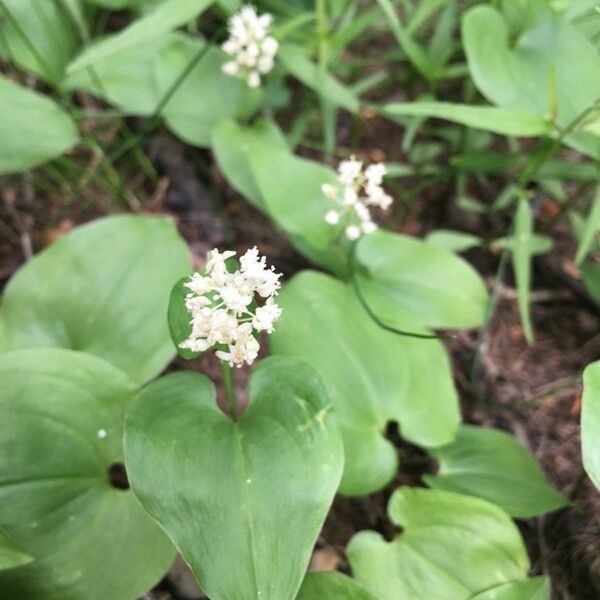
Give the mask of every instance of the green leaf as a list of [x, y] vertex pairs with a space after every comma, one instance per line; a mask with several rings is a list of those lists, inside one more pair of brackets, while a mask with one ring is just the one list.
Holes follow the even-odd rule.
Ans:
[[307, 574], [305, 578], [296, 600], [376, 600], [376, 598], [359, 583], [355, 580], [341, 573], [335, 572], [315, 572]]
[[514, 220], [514, 229], [512, 250], [513, 262], [513, 267], [517, 288], [517, 299], [522, 326], [526, 340], [530, 343], [534, 341], [534, 336], [530, 313], [529, 300], [531, 281], [531, 262], [533, 254], [533, 219], [531, 210], [528, 200], [521, 197], [518, 202], [517, 209]]
[[0, 588], [6, 598], [26, 600], [131, 600], [153, 586], [165, 573], [174, 557], [174, 549], [168, 539], [142, 508], [131, 491], [112, 487], [109, 474], [110, 468], [123, 462], [122, 437], [125, 411], [139, 389], [122, 372], [100, 359], [84, 353], [58, 349], [34, 349], [5, 354], [0, 359], [0, 520], [7, 533], [31, 552], [36, 561], [24, 566], [0, 572]]
[[482, 242], [481, 238], [477, 236], [463, 232], [443, 229], [438, 229], [429, 233], [424, 241], [442, 250], [460, 253], [473, 248], [480, 246]]
[[324, 222], [327, 210], [338, 206], [335, 202], [326, 198], [321, 190], [322, 183], [338, 184], [337, 175], [333, 170], [317, 162], [300, 158], [276, 148], [263, 145], [255, 147], [250, 159], [250, 165], [267, 213], [291, 238], [298, 250], [314, 262], [337, 274], [343, 274], [347, 269], [349, 245], [342, 231]]
[[118, 33], [95, 42], [81, 53], [66, 69], [69, 74], [104, 60], [111, 56], [139, 46], [151, 43], [180, 26], [194, 19], [212, 4], [214, 0], [165, 0], [150, 12], [132, 23], [126, 28]]
[[[464, 14], [462, 25], [462, 37], [471, 75], [477, 87], [489, 101], [501, 107], [534, 113], [543, 118], [551, 116], [559, 128], [565, 128], [594, 103], [600, 96], [600, 57], [590, 42], [564, 17], [547, 8], [536, 13], [523, 25], [523, 29], [514, 40], [510, 38], [508, 24], [499, 11], [489, 6], [476, 6]], [[579, 132], [568, 135], [565, 142], [596, 157], [600, 156], [600, 139], [592, 134]]]
[[214, 127], [212, 133], [211, 146], [220, 168], [232, 186], [255, 206], [264, 210], [264, 203], [250, 164], [250, 159], [259, 148], [269, 147], [283, 153], [291, 151], [283, 134], [274, 121], [264, 118], [256, 121], [253, 125], [245, 127], [232, 120], [224, 120]]
[[0, 174], [19, 172], [29, 169], [58, 156], [72, 148], [79, 140], [78, 132], [72, 120], [60, 107], [47, 97], [16, 84], [0, 75], [0, 113], [4, 116], [0, 122]]
[[598, 187], [596, 194], [594, 198], [581, 235], [577, 249], [575, 261], [577, 265], [580, 265], [589, 253], [596, 239], [597, 232], [600, 232], [600, 187]]
[[583, 463], [585, 470], [598, 489], [600, 489], [600, 360], [590, 365], [585, 369], [583, 377], [584, 391], [582, 401], [581, 430]]
[[[552, 238], [548, 236], [532, 233], [528, 242], [528, 250], [532, 257], [538, 255], [545, 254], [551, 252], [554, 246]], [[497, 238], [490, 243], [491, 250], [506, 249], [513, 251], [518, 247], [518, 242], [514, 236], [512, 237]]]
[[402, 330], [423, 332], [423, 326], [435, 328], [453, 328], [474, 327], [482, 324], [486, 318], [489, 300], [485, 285], [475, 270], [463, 259], [448, 251], [440, 249], [426, 242], [394, 233], [381, 231], [362, 237], [356, 247], [355, 257], [357, 268], [355, 274], [357, 284], [366, 303], [379, 320], [389, 326]]
[[158, 107], [161, 97], [156, 80], [156, 64], [165, 48], [177, 38], [174, 34], [167, 34], [148, 45], [126, 49], [94, 62], [94, 64], [68, 75], [63, 82], [63, 88], [68, 91], [83, 90], [93, 94], [124, 110], [136, 115], [152, 115]]
[[459, 420], [457, 399], [447, 358], [442, 345], [436, 339], [420, 339], [394, 334], [379, 327], [368, 315], [350, 287], [327, 275], [306, 271], [294, 276], [277, 297], [283, 313], [271, 338], [271, 348], [274, 353], [297, 356], [310, 363], [319, 371], [327, 385], [343, 435], [346, 458], [345, 469], [340, 491], [349, 495], [361, 495], [380, 489], [393, 478], [397, 469], [397, 455], [394, 447], [384, 436], [389, 421], [396, 421], [404, 438], [427, 447], [446, 444], [454, 438]]
[[360, 109], [360, 101], [350, 89], [343, 85], [327, 72], [322, 72], [319, 66], [307, 59], [304, 48], [286, 43], [279, 48], [278, 57], [284, 64], [288, 72], [308, 87], [329, 100], [335, 105], [342, 107], [354, 114], [358, 113]]
[[527, 518], [555, 510], [567, 505], [567, 499], [548, 484], [544, 474], [534, 457], [512, 436], [500, 430], [463, 425], [454, 441], [443, 447], [430, 449], [430, 454], [439, 462], [439, 472], [435, 475], [424, 475], [423, 479], [430, 487], [479, 497], [498, 505], [513, 517]]
[[484, 591], [472, 596], [470, 600], [550, 600], [551, 594], [549, 577], [541, 576], [524, 580], [512, 582], [500, 585]]
[[390, 117], [411, 116], [422, 116], [438, 118], [448, 120], [471, 127], [510, 136], [532, 137], [551, 134], [553, 128], [544, 117], [523, 110], [485, 106], [476, 106], [446, 102], [415, 102], [411, 103], [394, 103], [386, 105], [383, 109], [382, 113]]
[[237, 423], [217, 408], [213, 384], [204, 376], [189, 372], [170, 375], [151, 384], [137, 399], [128, 413], [125, 437], [126, 462], [133, 489], [146, 509], [171, 536], [207, 594], [214, 600], [228, 600], [232, 598], [260, 598], [266, 600], [293, 600], [300, 586], [314, 545], [338, 485], [343, 463], [341, 440], [322, 382], [309, 366], [292, 359], [279, 357], [265, 360], [253, 371], [250, 384], [250, 404]]
[[168, 310], [168, 322], [170, 335], [175, 348], [178, 354], [183, 358], [187, 360], [197, 358], [202, 353], [193, 351], [181, 348], [178, 345], [189, 337], [192, 329], [191, 322], [191, 316], [185, 305], [185, 299], [189, 292], [188, 288], [184, 287], [184, 284], [189, 281], [189, 277], [182, 277], [173, 287], [170, 296]]
[[585, 264], [581, 266], [582, 279], [588, 292], [595, 302], [600, 305], [600, 266], [592, 264]]
[[481, 591], [526, 577], [529, 566], [529, 560], [518, 530], [507, 514], [494, 505], [482, 500], [449, 492], [403, 487], [393, 493], [388, 510], [391, 521], [404, 529], [392, 542], [386, 542], [380, 534], [372, 531], [360, 532], [352, 538], [346, 552], [356, 578], [381, 600], [412, 600], [416, 598], [442, 598], [446, 600], [468, 600]]
[[19, 270], [5, 289], [0, 316], [3, 323], [3, 350], [52, 346], [81, 350], [101, 357], [123, 370], [136, 382], [141, 383], [157, 375], [173, 357], [174, 349], [169, 334], [166, 318], [169, 296], [173, 283], [191, 270], [189, 251], [170, 219], [161, 217], [115, 216], [98, 220], [78, 228], [54, 243]]
[[254, 113], [262, 101], [262, 91], [258, 89], [251, 90], [241, 79], [225, 75], [220, 68], [227, 59], [225, 53], [218, 47], [206, 44], [203, 40], [182, 34], [176, 34], [172, 43], [161, 52], [160, 58], [156, 63], [156, 77], [161, 95], [166, 95], [174, 85], [181, 74], [194, 63], [193, 69], [181, 83], [161, 113], [168, 127], [183, 140], [191, 144], [203, 147], [210, 146], [212, 129], [223, 119], [232, 118], [248, 118]]
[[416, 69], [427, 79], [431, 81], [435, 79], [437, 75], [434, 65], [431, 62], [425, 51], [412, 37], [400, 21], [392, 3], [390, 0], [376, 0], [384, 13], [397, 40], [404, 53]]
[[74, 19], [77, 15], [78, 2], [49, 2], [45, 0], [3, 0], [0, 4], [0, 54], [5, 58], [14, 62], [17, 66], [34, 73], [51, 83], [56, 84], [60, 81], [65, 67], [80, 47], [81, 42]]
[[28, 554], [22, 546], [0, 529], [0, 571], [6, 569], [10, 569], [24, 565], [32, 561], [33, 557]]

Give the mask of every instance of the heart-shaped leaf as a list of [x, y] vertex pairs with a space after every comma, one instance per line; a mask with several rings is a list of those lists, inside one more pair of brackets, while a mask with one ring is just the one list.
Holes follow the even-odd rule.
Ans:
[[342, 469], [343, 455], [341, 440], [321, 380], [309, 366], [289, 358], [276, 357], [263, 361], [253, 372], [250, 384], [250, 404], [237, 423], [217, 409], [214, 386], [206, 377], [192, 373], [178, 373], [158, 380], [144, 390], [128, 413], [125, 438], [126, 463], [133, 489], [147, 510], [169, 534], [212, 600], [248, 599], [265, 600], [292, 600], [300, 587], [314, 544], [338, 485]]
[[561, 508], [567, 504], [567, 499], [548, 484], [543, 472], [534, 458], [513, 436], [499, 430], [464, 425], [460, 428], [456, 439], [446, 446], [429, 450], [439, 463], [439, 471], [435, 476], [425, 475], [424, 480], [430, 487], [479, 497], [498, 505], [513, 517], [527, 518]]
[[389, 543], [378, 533], [371, 531], [359, 532], [350, 542], [347, 552], [355, 577], [381, 600], [413, 600], [417, 598], [442, 598], [446, 600], [468, 600], [478, 593], [490, 588], [525, 578], [529, 567], [529, 560], [518, 530], [507, 514], [491, 503], [475, 498], [449, 492], [414, 488], [400, 488], [392, 496], [388, 510], [391, 520], [404, 531]]
[[[471, 75], [477, 87], [492, 102], [502, 107], [521, 110], [552, 118], [560, 128], [565, 128], [600, 98], [600, 57], [594, 47], [564, 16], [560, 16], [547, 6], [520, 24], [522, 29], [511, 40], [509, 24], [500, 12], [491, 6], [476, 6], [465, 14], [462, 24], [462, 37]], [[579, 132], [568, 135], [565, 142], [596, 157], [600, 156], [600, 137]]]
[[388, 232], [381, 231], [361, 238], [356, 248], [356, 280], [364, 300], [376, 316], [386, 325], [403, 330], [423, 332], [426, 327], [439, 328], [457, 328], [478, 326], [484, 322], [487, 315], [489, 300], [485, 285], [475, 270], [464, 260], [454, 254], [417, 239]]
[[375, 600], [377, 599], [359, 583], [355, 580], [339, 572], [315, 572], [307, 574], [296, 600]]
[[5, 289], [0, 315], [2, 323], [0, 341], [3, 350], [53, 346], [80, 350], [97, 355], [119, 367], [140, 384], [157, 375], [172, 358], [174, 354], [166, 319], [169, 296], [173, 283], [190, 271], [191, 263], [188, 249], [178, 234], [172, 221], [166, 218], [130, 216], [115, 216], [102, 219], [76, 229], [54, 243], [19, 270]]
[[0, 7], [0, 54], [23, 69], [31, 71], [50, 83], [59, 84], [65, 67], [81, 45], [81, 38], [76, 26], [77, 21], [86, 29], [78, 0], [64, 0], [60, 2], [48, 2], [44, 0], [2, 0]]
[[228, 56], [217, 46], [209, 45], [201, 39], [181, 34], [176, 34], [172, 43], [161, 52], [160, 57], [155, 66], [158, 86], [162, 97], [170, 91], [180, 76], [190, 65], [194, 65], [191, 71], [178, 87], [164, 108], [162, 114], [168, 127], [183, 140], [191, 144], [203, 147], [210, 146], [212, 129], [224, 118], [249, 118], [262, 103], [262, 89], [250, 89], [245, 82], [238, 78], [225, 75], [221, 68]]
[[26, 552], [21, 545], [16, 542], [2, 530], [0, 528], [0, 570], [9, 569], [24, 565], [32, 561], [33, 557]]
[[174, 558], [175, 551], [169, 540], [142, 508], [131, 491], [124, 489], [127, 480], [116, 480], [123, 461], [122, 439], [125, 410], [139, 389], [122, 372], [104, 361], [88, 354], [60, 349], [35, 349], [13, 352], [0, 357], [0, 523], [7, 533], [30, 552], [36, 560], [28, 565], [0, 572], [0, 588], [4, 597], [25, 600], [130, 600], [146, 591], [161, 578]]
[[250, 164], [250, 157], [255, 154], [257, 147], [269, 147], [282, 152], [290, 152], [284, 135], [275, 123], [268, 119], [259, 119], [252, 126], [244, 127], [232, 120], [227, 119], [218, 124], [212, 131], [212, 148], [219, 166], [233, 187], [258, 208], [266, 210]]
[[145, 15], [131, 23], [128, 27], [118, 33], [95, 42], [87, 48], [68, 67], [66, 71], [70, 74], [120, 53], [152, 42], [195, 18], [210, 6], [214, 0], [166, 0]]
[[590, 365], [585, 369], [583, 378], [584, 390], [582, 404], [581, 427], [582, 447], [583, 463], [587, 473], [599, 490], [600, 488], [600, 360]]
[[403, 437], [426, 447], [446, 444], [454, 438], [459, 420], [457, 396], [453, 386], [451, 371], [443, 347], [438, 340], [402, 336], [382, 329], [369, 316], [350, 287], [327, 275], [306, 271], [295, 276], [284, 288], [277, 299], [284, 311], [270, 340], [273, 353], [297, 356], [313, 365], [321, 374], [328, 387], [343, 436], [346, 457], [345, 470], [340, 490], [344, 494], [357, 495], [369, 493], [382, 487], [392, 479], [397, 469], [397, 456], [395, 448], [384, 436], [389, 421], [398, 422]]
[[43, 95], [16, 84], [0, 75], [0, 114], [4, 115], [0, 122], [0, 174], [24, 171], [56, 157], [65, 152], [79, 142], [79, 136], [75, 125], [69, 116], [55, 103]]

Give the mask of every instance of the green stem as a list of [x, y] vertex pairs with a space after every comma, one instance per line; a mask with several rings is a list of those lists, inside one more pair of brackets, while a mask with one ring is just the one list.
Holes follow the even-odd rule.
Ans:
[[225, 361], [221, 360], [220, 362], [224, 388], [226, 400], [229, 408], [229, 412], [234, 421], [238, 421], [238, 409], [233, 382], [233, 371], [231, 366]]

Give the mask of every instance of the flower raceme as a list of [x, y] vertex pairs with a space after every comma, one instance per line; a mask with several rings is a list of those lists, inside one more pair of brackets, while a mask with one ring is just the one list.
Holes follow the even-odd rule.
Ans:
[[258, 88], [261, 83], [261, 76], [271, 71], [274, 65], [274, 59], [278, 49], [278, 41], [269, 34], [273, 17], [267, 13], [259, 16], [254, 7], [247, 5], [229, 19], [229, 37], [223, 44], [221, 49], [233, 59], [223, 64], [222, 69], [225, 74], [232, 76], [238, 76], [244, 79], [250, 88]]
[[281, 275], [266, 266], [266, 258], [259, 256], [257, 248], [253, 247], [240, 257], [240, 268], [233, 273], [228, 270], [226, 261], [237, 254], [232, 251], [220, 252], [216, 249], [209, 252], [204, 274], [194, 273], [185, 285], [190, 291], [185, 298], [185, 305], [191, 316], [192, 330], [188, 338], [179, 344], [180, 348], [188, 349], [194, 352], [203, 352], [215, 347], [217, 356], [231, 365], [241, 367], [244, 363], [252, 364], [257, 357], [260, 345], [254, 334], [263, 331], [271, 334], [275, 322], [281, 314], [281, 308], [273, 301], [281, 285], [279, 281]]
[[339, 205], [338, 209], [329, 210], [325, 215], [325, 221], [331, 225], [344, 224], [346, 237], [351, 240], [356, 240], [363, 234], [367, 234], [377, 230], [377, 226], [372, 219], [370, 209], [375, 206], [387, 211], [394, 200], [385, 192], [382, 186], [383, 178], [386, 173], [386, 169], [383, 163], [371, 164], [363, 170], [363, 162], [355, 159], [354, 155], [348, 160], [342, 161], [338, 168], [338, 180], [341, 187], [341, 191], [337, 186], [325, 183], [321, 188], [323, 193], [328, 199], [336, 201]]

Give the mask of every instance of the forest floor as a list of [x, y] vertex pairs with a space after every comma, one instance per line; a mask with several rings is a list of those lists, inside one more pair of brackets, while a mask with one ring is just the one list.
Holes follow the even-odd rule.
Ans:
[[[509, 430], [538, 457], [550, 481], [572, 498], [572, 506], [547, 516], [518, 522], [532, 556], [533, 572], [551, 574], [555, 599], [597, 600], [600, 595], [600, 497], [582, 471], [579, 426], [581, 399], [580, 373], [585, 365], [600, 357], [600, 314], [577, 281], [570, 238], [558, 225], [549, 231], [556, 243], [552, 253], [534, 261], [532, 316], [536, 334], [535, 344], [528, 347], [520, 325], [510, 265], [500, 285], [497, 280], [500, 256], [484, 250], [471, 250], [466, 256], [482, 274], [495, 300], [495, 311], [483, 331], [465, 331], [450, 335], [444, 340], [451, 357], [465, 421]], [[198, 262], [214, 247], [242, 250], [255, 245], [286, 278], [309, 265], [271, 224], [228, 186], [208, 152], [189, 148], [162, 131], [154, 134], [144, 148], [161, 178], [142, 198], [125, 193], [120, 203], [90, 184], [70, 201], [38, 195], [26, 176], [0, 189], [0, 288], [29, 256], [75, 226], [103, 214], [126, 211], [172, 214]], [[385, 512], [388, 497], [399, 484], [419, 485], [421, 475], [436, 468], [420, 450], [401, 441], [396, 427], [390, 427], [389, 436], [397, 445], [401, 466], [397, 479], [381, 492], [361, 499], [337, 498], [316, 546], [312, 562], [312, 568], [349, 570], [343, 549], [354, 533], [366, 528], [378, 530], [389, 539], [394, 532]], [[453, 189], [445, 181], [408, 204], [398, 202], [386, 226], [418, 237], [439, 226], [467, 231], [487, 238], [506, 234], [506, 222], [456, 209]], [[160, 586], [143, 597], [149, 600], [197, 600], [204, 597], [180, 559]], [[359, 157], [380, 160], [402, 160], [402, 156], [386, 149], [402, 146], [384, 124], [375, 119], [368, 124], [374, 145], [365, 144]], [[219, 380], [218, 366], [206, 358], [184, 365], [176, 360], [171, 368], [198, 368]], [[537, 213], [556, 209], [552, 198], [539, 191], [533, 205]], [[469, 190], [481, 202], [492, 201], [497, 190], [493, 185]], [[418, 183], [413, 178], [394, 182], [395, 191], [409, 191]], [[128, 182], [137, 185], [135, 173]]]

